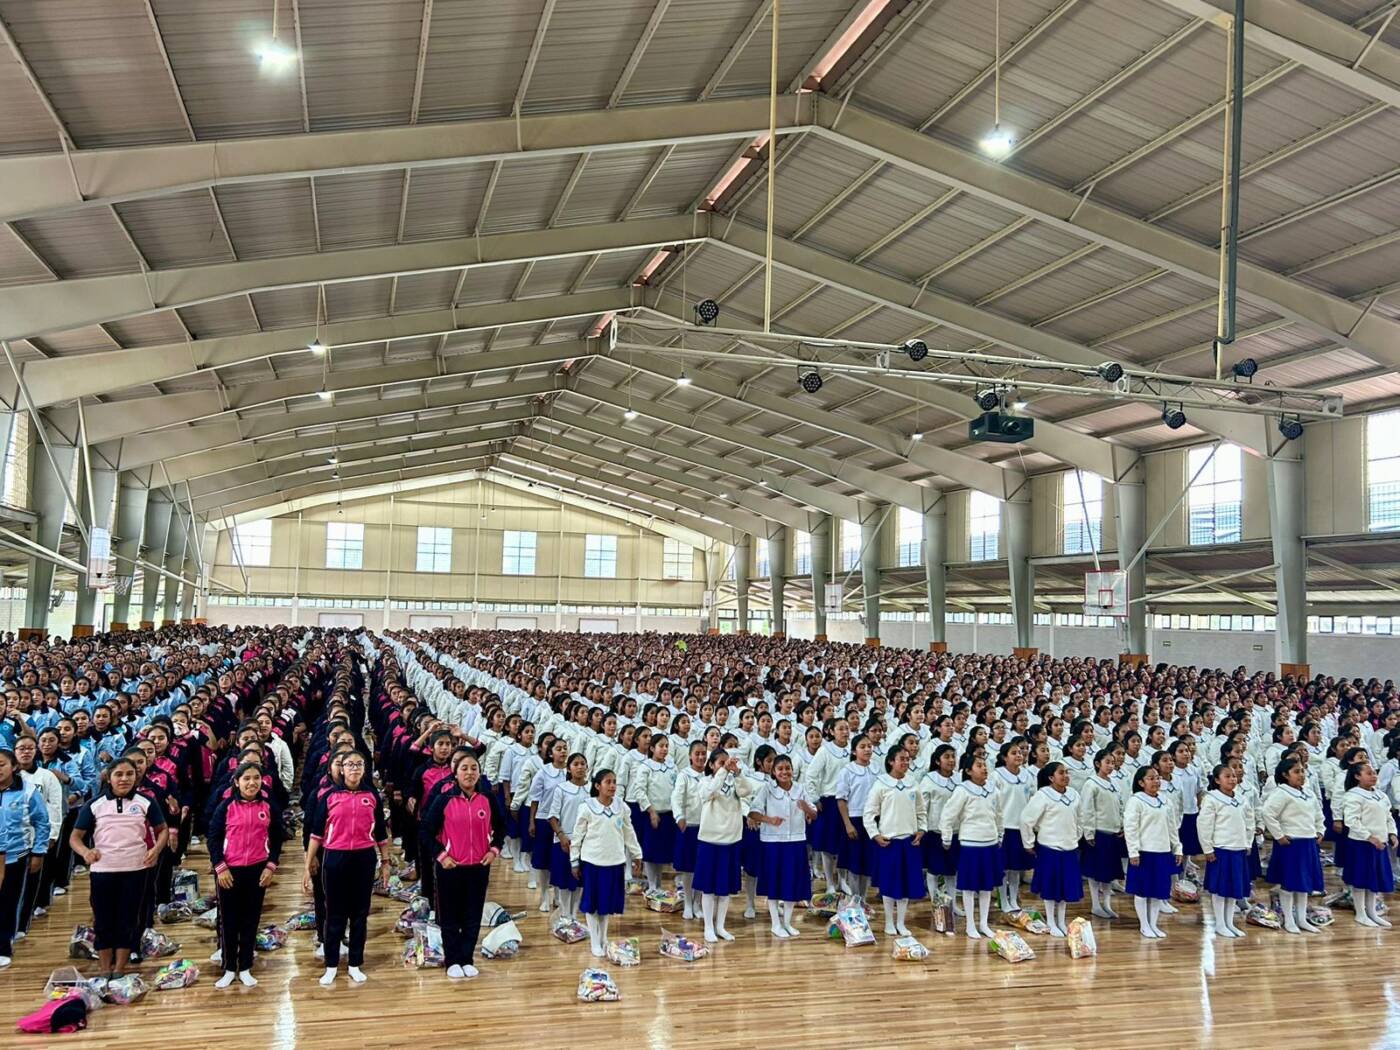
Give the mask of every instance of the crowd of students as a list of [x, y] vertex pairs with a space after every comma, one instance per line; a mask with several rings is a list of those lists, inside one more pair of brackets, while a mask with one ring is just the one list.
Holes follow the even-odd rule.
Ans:
[[[287, 828], [300, 816], [302, 887], [314, 904], [321, 985], [334, 985], [344, 957], [350, 982], [362, 983], [373, 887], [387, 879], [399, 849], [441, 927], [447, 976], [470, 979], [492, 867], [500, 859], [525, 876], [541, 911], [586, 921], [592, 953], [604, 954], [610, 917], [625, 910], [629, 877], [680, 891], [682, 912], [714, 944], [731, 940], [729, 902], [738, 894], [751, 921], [764, 897], [773, 939], [798, 937], [794, 908], [819, 890], [865, 901], [874, 887], [888, 935], [909, 935], [913, 901], [949, 898], [971, 939], [991, 935], [991, 901], [1011, 913], [1039, 897], [1052, 937], [1066, 936], [1069, 906], [1089, 895], [1091, 916], [1114, 921], [1114, 894], [1129, 894], [1142, 937], [1162, 939], [1178, 879], [1201, 872], [1215, 936], [1244, 937], [1238, 910], [1260, 882], [1277, 889], [1289, 934], [1316, 934], [1307, 906], [1333, 865], [1363, 927], [1389, 927], [1382, 897], [1393, 891], [1400, 759], [1400, 695], [1390, 681], [1280, 680], [1272, 675], [1063, 659], [941, 654], [751, 637], [610, 636], [464, 631], [388, 632], [186, 627], [57, 643], [0, 643], [0, 851], [0, 967], [9, 965], [14, 944], [86, 868], [101, 973], [124, 973], [181, 863], [205, 867], [218, 891], [220, 986], [253, 985], [254, 947], [266, 890], [278, 878]], [[186, 855], [203, 838], [208, 862]]]

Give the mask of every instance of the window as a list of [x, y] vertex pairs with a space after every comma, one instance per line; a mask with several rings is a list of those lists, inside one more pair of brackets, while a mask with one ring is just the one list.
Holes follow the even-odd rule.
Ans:
[[769, 544], [767, 540], [757, 539], [755, 573], [756, 578], [769, 578], [771, 574], [769, 551]]
[[417, 532], [416, 571], [427, 573], [450, 573], [452, 566], [452, 528], [419, 526]]
[[246, 567], [265, 567], [271, 565], [271, 543], [272, 521], [271, 518], [235, 526], [231, 534], [236, 560]]
[[678, 540], [666, 537], [663, 541], [663, 578], [670, 580], [691, 580], [693, 576], [694, 554], [692, 547]]
[[[1373, 414], [1367, 417], [1366, 432], [1368, 526], [1371, 531], [1384, 531], [1400, 529], [1400, 410]], [[15, 502], [9, 496], [7, 487], [6, 502]]]
[[1103, 480], [1098, 475], [1082, 471], [1071, 471], [1063, 474], [1062, 493], [1063, 525], [1063, 554], [1089, 553], [1101, 549], [1103, 508]]
[[861, 550], [861, 529], [857, 523], [842, 519], [840, 523], [840, 547], [841, 567], [842, 571], [850, 571], [858, 566]]
[[922, 515], [907, 508], [900, 507], [898, 519], [898, 540], [897, 563], [900, 567], [916, 566], [920, 563], [922, 543]]
[[737, 547], [729, 546], [729, 554], [725, 562], [724, 571], [724, 578], [728, 580], [737, 580], [737, 571], [739, 552]]
[[999, 557], [1000, 500], [981, 492], [972, 492], [970, 496], [969, 513], [969, 558], [974, 561], [993, 560]]
[[615, 578], [617, 574], [617, 537], [612, 535], [596, 535], [590, 534], [586, 536], [584, 567], [584, 576], [590, 578]]
[[363, 566], [363, 549], [364, 525], [330, 521], [327, 525], [326, 544], [326, 568], [334, 569], [360, 570]]
[[1222, 444], [1213, 451], [1211, 447], [1192, 448], [1188, 453], [1187, 478], [1197, 477], [1188, 494], [1188, 542], [1193, 545], [1240, 542], [1241, 536], [1242, 466], [1241, 451], [1236, 445]]
[[520, 531], [506, 530], [503, 536], [503, 556], [502, 573], [508, 575], [534, 575], [536, 570], [537, 533], [530, 531]]
[[800, 575], [807, 575], [811, 573], [811, 538], [810, 533], [803, 531], [795, 531], [794, 536], [794, 573]]
[[5, 453], [3, 502], [13, 507], [26, 507], [28, 503], [29, 419], [24, 413], [16, 412], [10, 415], [8, 422], [9, 434]]

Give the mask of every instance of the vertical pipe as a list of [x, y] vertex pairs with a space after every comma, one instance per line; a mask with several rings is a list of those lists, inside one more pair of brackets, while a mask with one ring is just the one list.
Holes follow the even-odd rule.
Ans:
[[1227, 149], [1226, 184], [1222, 210], [1221, 269], [1218, 327], [1215, 349], [1216, 380], [1220, 380], [1222, 372], [1221, 350], [1235, 341], [1239, 220], [1239, 197], [1242, 144], [1242, 118], [1244, 95], [1245, 0], [1235, 0], [1227, 65], [1230, 97], [1226, 113]]

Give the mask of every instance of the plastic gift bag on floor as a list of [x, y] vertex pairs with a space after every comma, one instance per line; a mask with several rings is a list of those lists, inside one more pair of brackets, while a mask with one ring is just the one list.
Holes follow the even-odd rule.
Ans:
[[315, 930], [316, 922], [314, 911], [306, 911], [290, 916], [282, 926], [289, 931]]
[[142, 935], [139, 948], [142, 959], [164, 958], [175, 955], [180, 950], [180, 945], [169, 937], [153, 929], [148, 928]]
[[145, 982], [138, 974], [127, 974], [122, 976], [109, 979], [103, 991], [103, 996], [106, 1002], [116, 1005], [129, 1005], [142, 999], [148, 990]]
[[606, 947], [606, 956], [609, 961], [624, 967], [640, 965], [640, 943], [637, 937], [609, 941]]
[[510, 958], [517, 954], [523, 941], [523, 936], [514, 922], [510, 921], [503, 925], [492, 928], [481, 941], [481, 952], [484, 957], [490, 959], [499, 959]]
[[218, 920], [218, 908], [211, 908], [205, 912], [195, 915], [192, 921], [196, 926], [207, 929], [213, 929], [217, 928]]
[[199, 877], [195, 871], [185, 868], [180, 868], [173, 873], [171, 901], [175, 903], [187, 903], [199, 897]]
[[932, 910], [932, 924], [935, 932], [950, 936], [956, 933], [956, 916], [951, 897], [939, 893], [933, 901]]
[[583, 971], [580, 975], [577, 988], [577, 999], [586, 1002], [605, 1002], [616, 1001], [621, 998], [619, 990], [615, 982], [606, 971], [590, 968]]
[[428, 921], [431, 913], [430, 902], [425, 898], [420, 896], [412, 899], [407, 907], [400, 914], [395, 926], [395, 931], [405, 936], [411, 936], [414, 923]]
[[588, 933], [585, 927], [576, 921], [561, 918], [555, 921], [551, 930], [551, 935], [564, 943], [569, 944], [577, 943], [588, 938]]
[[217, 907], [217, 898], [213, 895], [205, 895], [196, 898], [188, 902], [191, 913], [196, 916]]
[[100, 989], [93, 980], [84, 978], [75, 967], [65, 966], [52, 971], [44, 990], [44, 994], [47, 999], [60, 999], [72, 994], [81, 994], [87, 1001], [89, 1010], [100, 1008], [103, 1004]]
[[1077, 917], [1070, 921], [1067, 933], [1067, 943], [1071, 957], [1076, 959], [1097, 955], [1097, 950], [1096, 940], [1092, 925], [1085, 917]]
[[828, 892], [812, 896], [808, 906], [809, 910], [821, 917], [828, 918], [834, 916], [841, 906], [841, 897], [838, 893]]
[[673, 913], [682, 909], [684, 904], [681, 894], [673, 890], [659, 889], [647, 889], [644, 894], [644, 900], [646, 907], [650, 910], [661, 913]]
[[1335, 922], [1335, 918], [1330, 908], [1320, 905], [1309, 905], [1307, 909], [1307, 920], [1313, 925], [1321, 927], [1331, 925]]
[[35, 1034], [67, 1034], [85, 1029], [87, 1025], [88, 1003], [84, 996], [76, 991], [48, 1001], [38, 1009], [16, 1020], [16, 1028], [20, 1033]]
[[199, 968], [190, 960], [182, 958], [159, 968], [153, 977], [153, 986], [156, 991], [178, 990], [192, 986], [199, 978]]
[[157, 918], [164, 924], [173, 924], [188, 921], [192, 918], [193, 913], [189, 904], [182, 902], [174, 902], [169, 904], [159, 905], [156, 910]]
[[1201, 894], [1199, 884], [1194, 880], [1184, 877], [1178, 879], [1173, 886], [1171, 895], [1173, 901], [1180, 903], [1199, 903]]
[[892, 959], [899, 961], [921, 961], [929, 957], [929, 949], [923, 945], [914, 936], [896, 938], [892, 952]]
[[70, 939], [69, 952], [69, 958], [96, 960], [98, 955], [95, 946], [95, 930], [90, 926], [77, 926]]
[[992, 953], [1012, 963], [1027, 961], [1035, 957], [1035, 953], [1017, 931], [998, 929], [994, 930], [989, 942], [989, 948]]
[[660, 932], [659, 954], [666, 957], [683, 961], [692, 962], [709, 956], [709, 948], [701, 942], [694, 941], [681, 934], [670, 932], [663, 927]]
[[437, 924], [423, 922], [415, 925], [412, 938], [405, 944], [402, 955], [405, 966], [413, 968], [423, 968], [440, 967], [444, 965], [444, 958], [441, 931]]
[[509, 922], [525, 919], [526, 912], [511, 913], [505, 907], [495, 901], [488, 901], [483, 905], [482, 928], [488, 928], [503, 925]]
[[1278, 930], [1282, 928], [1282, 917], [1269, 908], [1251, 899], [1247, 904], [1245, 911], [1245, 919], [1247, 923], [1269, 929]]
[[276, 925], [269, 925], [262, 928], [255, 936], [255, 946], [257, 951], [266, 952], [276, 950], [284, 946], [289, 938], [288, 930]]
[[1050, 931], [1041, 914], [1037, 911], [1030, 909], [1021, 909], [1005, 915], [1005, 920], [1007, 924], [1023, 933], [1038, 935], [1048, 935]]
[[1355, 911], [1355, 906], [1350, 889], [1343, 889], [1324, 898], [1324, 905], [1333, 910], [1340, 910]]
[[832, 924], [839, 932], [847, 948], [864, 946], [876, 943], [876, 938], [870, 926], [869, 920], [863, 908], [857, 905], [843, 906], [833, 918]]

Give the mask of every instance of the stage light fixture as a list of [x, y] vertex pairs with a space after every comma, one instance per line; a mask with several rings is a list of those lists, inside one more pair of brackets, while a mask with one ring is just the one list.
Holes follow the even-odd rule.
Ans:
[[1187, 420], [1185, 413], [1180, 405], [1174, 408], [1164, 404], [1161, 417], [1164, 424], [1171, 430], [1177, 430], [1186, 424]]
[[922, 340], [910, 340], [905, 343], [903, 349], [912, 362], [917, 362], [923, 360], [928, 356], [929, 349], [926, 342]]
[[720, 310], [719, 304], [713, 299], [707, 298], [696, 304], [695, 311], [698, 322], [703, 325], [710, 326], [716, 322], [719, 316]]

